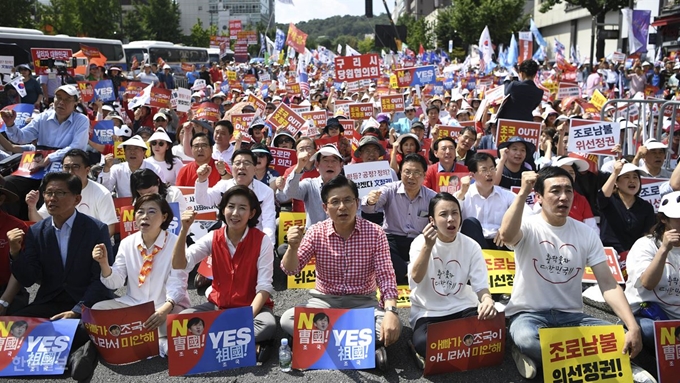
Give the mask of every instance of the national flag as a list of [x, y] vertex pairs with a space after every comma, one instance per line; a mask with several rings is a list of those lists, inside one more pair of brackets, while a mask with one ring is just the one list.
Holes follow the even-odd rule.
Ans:
[[128, 102], [128, 108], [133, 109], [139, 106], [149, 104], [150, 100], [150, 96], [152, 91], [153, 84], [150, 84]]
[[306, 66], [303, 58], [298, 64], [298, 82], [300, 86], [300, 90], [304, 99], [308, 99], [310, 92], [310, 87], [308, 81], [308, 74], [306, 70]]
[[421, 43], [419, 47], [418, 55], [422, 58], [425, 52], [422, 43]]
[[511, 35], [511, 39], [506, 58], [506, 67], [514, 67], [518, 62], [519, 52], [519, 48], [513, 32], [513, 34]]
[[493, 48], [491, 42], [488, 26], [485, 26], [484, 30], [483, 30], [478, 43], [480, 58], [480, 73], [489, 73], [490, 66], [488, 69], [486, 65], [492, 62]]
[[540, 46], [545, 47], [547, 46], [547, 43], [542, 36], [536, 24], [533, 19], [531, 19], [530, 24], [530, 30]]
[[360, 53], [347, 44], [345, 46], [346, 53], [345, 56], [356, 56], [360, 55]]
[[22, 76], [18, 76], [14, 77], [10, 82], [12, 86], [16, 89], [20, 97], [26, 97], [27, 93], [24, 85]]

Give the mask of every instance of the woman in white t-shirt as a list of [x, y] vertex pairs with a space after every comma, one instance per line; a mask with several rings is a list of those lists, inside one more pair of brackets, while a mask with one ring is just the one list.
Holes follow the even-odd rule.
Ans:
[[161, 169], [162, 174], [158, 175], [171, 185], [175, 185], [180, 170], [184, 165], [181, 159], [175, 156], [172, 151], [172, 141], [164, 129], [158, 128], [150, 137], [148, 141], [152, 152], [152, 156], [144, 160], [156, 165]]
[[411, 308], [409, 321], [413, 329], [413, 347], [420, 357], [425, 356], [427, 341], [427, 324], [474, 316], [484, 320], [494, 318], [497, 313], [489, 289], [487, 267], [479, 245], [467, 236], [458, 233], [461, 225], [461, 211], [459, 201], [452, 195], [446, 192], [437, 194], [430, 202], [428, 214], [430, 223], [423, 229], [423, 233], [413, 240], [410, 250], [409, 277]]
[[643, 345], [649, 350], [654, 350], [654, 321], [666, 319], [680, 320], [680, 283], [679, 279], [680, 261], [680, 190], [666, 195], [662, 199], [658, 212], [656, 224], [651, 230], [651, 234], [638, 239], [628, 253], [627, 263], [628, 277], [626, 284], [625, 294], [642, 332]]

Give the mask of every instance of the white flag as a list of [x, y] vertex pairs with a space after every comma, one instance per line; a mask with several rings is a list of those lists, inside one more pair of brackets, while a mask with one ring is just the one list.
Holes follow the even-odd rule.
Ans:
[[21, 97], [26, 97], [27, 93], [23, 82], [23, 77], [21, 75], [14, 77], [11, 81], [11, 85], [15, 88], [20, 96]]
[[346, 43], [345, 49], [346, 47], [346, 52], [345, 56], [356, 56], [361, 54]]
[[152, 89], [153, 84], [150, 84], [145, 88], [137, 95], [131, 99], [128, 103], [128, 109], [133, 109], [140, 106], [150, 103], [150, 96]]

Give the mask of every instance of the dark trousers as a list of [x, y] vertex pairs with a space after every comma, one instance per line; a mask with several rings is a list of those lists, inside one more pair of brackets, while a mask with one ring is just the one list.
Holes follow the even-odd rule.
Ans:
[[391, 259], [395, 273], [398, 286], [399, 285], [404, 285], [408, 284], [408, 263], [410, 259], [410, 255], [409, 255], [411, 244], [414, 238], [410, 238], [391, 234], [386, 234], [389, 243]]
[[[65, 290], [50, 302], [42, 303], [37, 304], [33, 303], [14, 313], [13, 316], [17, 316], [41, 318], [50, 318], [55, 315], [72, 310], [76, 303]], [[89, 339], [88, 333], [81, 323], [77, 328], [74, 337], [71, 349], [71, 353], [73, 352], [85, 344]]]
[[380, 226], [382, 226], [384, 219], [384, 213], [382, 212], [370, 213], [361, 212], [361, 214], [362, 218], [367, 220]]
[[508, 250], [507, 247], [503, 246], [500, 247], [495, 244], [492, 239], [488, 239], [484, 237], [482, 226], [479, 220], [472, 217], [464, 219], [461, 228], [460, 232], [464, 234], [474, 240], [479, 244], [482, 249], [493, 250]]
[[[14, 315], [18, 311], [22, 309], [28, 305], [29, 298], [29, 294], [25, 288], [21, 287], [15, 296], [7, 309], [5, 315]], [[5, 287], [0, 287], [0, 297], [5, 291], [7, 286], [3, 286]]]
[[427, 332], [428, 324], [433, 323], [438, 323], [451, 320], [470, 317], [478, 315], [477, 308], [470, 308], [453, 314], [441, 317], [422, 317], [416, 321], [413, 331], [413, 343], [416, 350], [420, 356], [424, 357], [426, 356], [427, 342]]
[[[42, 181], [24, 177], [9, 175], [11, 176], [5, 177], [5, 183], [4, 187], [15, 194], [19, 197], [19, 202], [12, 204], [3, 204], [7, 213], [25, 221], [29, 221], [28, 214], [28, 206], [25, 201], [25, 198], [28, 193], [33, 190], [39, 190]], [[42, 195], [40, 195], [37, 206], [41, 205], [43, 201]]]

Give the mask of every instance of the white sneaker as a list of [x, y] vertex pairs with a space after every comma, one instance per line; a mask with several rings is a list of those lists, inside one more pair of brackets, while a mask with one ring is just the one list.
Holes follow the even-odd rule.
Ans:
[[634, 383], [657, 383], [657, 380], [648, 372], [639, 366], [631, 362], [631, 366], [633, 378]]
[[516, 345], [512, 345], [511, 353], [514, 361], [519, 372], [524, 378], [529, 379], [533, 379], [536, 375], [537, 369], [534, 361], [526, 355], [522, 354]]
[[164, 359], [167, 355], [168, 349], [168, 342], [167, 337], [160, 337], [159, 340], [159, 356]]

